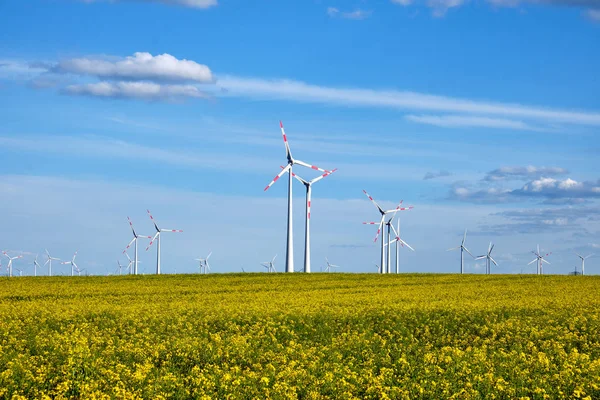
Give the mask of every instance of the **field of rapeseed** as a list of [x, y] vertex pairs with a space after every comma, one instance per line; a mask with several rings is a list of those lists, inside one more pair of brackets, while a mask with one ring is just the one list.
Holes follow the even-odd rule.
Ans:
[[177, 398], [202, 398], [403, 399], [512, 399], [577, 398], [600, 399], [600, 279], [595, 277], [539, 276], [380, 275], [326, 274], [242, 274], [226, 275], [51, 278], [0, 278], [0, 398]]

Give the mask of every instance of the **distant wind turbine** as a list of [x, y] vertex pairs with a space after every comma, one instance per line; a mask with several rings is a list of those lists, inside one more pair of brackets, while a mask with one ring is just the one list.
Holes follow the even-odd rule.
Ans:
[[267, 269], [267, 272], [276, 272], [275, 265], [275, 260], [277, 256], [276, 254], [270, 262], [265, 262], [260, 264]]
[[38, 254], [36, 254], [33, 264], [34, 264], [34, 276], [37, 277], [37, 269], [41, 267], [37, 260], [38, 256]]
[[[142, 235], [138, 235], [133, 226], [131, 219], [127, 217], [131, 229], [133, 234], [133, 238], [126, 247], [123, 251], [123, 254], [127, 254], [127, 250], [129, 249], [132, 244], [134, 244], [134, 254], [133, 269], [131, 268], [131, 264], [130, 262], [129, 273], [131, 274], [138, 275], [138, 263], [139, 265], [138, 256], [138, 239], [143, 238], [151, 239], [153, 237]], [[127, 255], [128, 259], [130, 257]]]
[[77, 255], [77, 251], [76, 251], [73, 256], [71, 261], [65, 261], [60, 263], [64, 265], [69, 264], [71, 265], [71, 276], [74, 276], [75, 267], [76, 268], [78, 269], [76, 262], [75, 264], [75, 259]]
[[286, 273], [294, 273], [293, 246], [293, 232], [292, 209], [292, 167], [297, 164], [308, 168], [326, 173], [328, 171], [318, 167], [293, 158], [291, 152], [284, 129], [282, 122], [280, 120], [280, 127], [285, 146], [286, 152], [287, 164], [277, 176], [265, 187], [264, 191], [266, 191], [282, 176], [287, 172], [289, 173], [288, 188], [288, 204], [287, 227], [286, 258]]
[[212, 254], [212, 252], [211, 250], [206, 258], [199, 258], [194, 260], [199, 262], [199, 267], [201, 275], [202, 274], [207, 274], [210, 269], [209, 263], [208, 260]]
[[592, 257], [595, 254], [591, 254], [587, 256], [585, 256], [585, 257], [577, 253], [575, 253], [581, 260], [582, 264], [581, 265], [581, 275], [585, 275], [585, 260], [588, 258]]
[[325, 269], [325, 272], [332, 272], [332, 270], [336, 268], [341, 268], [337, 265], [331, 264], [328, 260], [328, 258], [326, 258], [326, 262], [327, 266]]
[[6, 251], [3, 251], [3, 253], [9, 260], [7, 267], [9, 275], [9, 277], [10, 277], [14, 276], [12, 275], [13, 261], [19, 259], [23, 257], [22, 255], [17, 256], [13, 257], [10, 257]]
[[472, 257], [474, 257], [472, 253], [465, 247], [465, 243], [467, 234], [467, 229], [465, 229], [463, 239], [460, 246], [453, 248], [447, 250], [447, 251], [451, 251], [455, 250], [460, 249], [461, 253], [460, 272], [462, 274], [464, 274], [464, 266], [463, 262], [464, 262], [463, 252], [466, 251]]
[[[405, 207], [401, 207], [402, 203], [401, 200], [399, 204], [395, 209], [384, 211], [364, 189], [363, 191], [365, 194], [378, 210], [381, 215], [381, 219], [379, 223], [373, 222], [363, 222], [363, 224], [374, 225], [378, 225], [378, 229], [374, 242], [376, 242], [380, 234], [386, 218], [389, 214], [393, 214], [388, 222], [391, 222], [398, 211], [410, 210], [414, 206]], [[386, 273], [385, 246], [385, 239], [382, 239], [381, 244], [381, 264], [380, 273]], [[390, 233], [388, 226], [388, 237]]]
[[537, 246], [537, 252], [533, 251], [531, 252], [536, 255], [536, 259], [533, 260], [526, 265], [528, 265], [533, 264], [531, 263], [537, 262], [537, 274], [539, 275], [543, 274], [543, 263], [549, 264], [551, 263], [543, 259], [553, 253], [551, 253], [551, 252], [544, 255], [540, 254], [539, 243]]
[[[393, 223], [391, 226], [393, 230], [396, 238], [388, 242], [387, 246], [390, 247], [392, 243], [395, 243], [396, 249], [395, 247], [396, 253], [396, 263], [395, 270], [397, 275], [399, 272], [399, 244], [403, 247], [405, 246], [414, 252], [415, 250], [407, 243], [400, 237], [400, 221], [398, 220], [397, 224], [398, 230], [394, 229]], [[388, 255], [389, 253], [389, 248], [388, 249]]]
[[[119, 260], [117, 260], [118, 267], [117, 269], [120, 276], [122, 273], [122, 269], [127, 267], [125, 267], [125, 266], [121, 264]], [[127, 268], [129, 268], [131, 264], [131, 261], [130, 264]], [[116, 274], [116, 271], [115, 272]]]
[[48, 272], [49, 277], [50, 276], [52, 276], [52, 261], [60, 261], [60, 259], [58, 258], [51, 257], [51, 256], [46, 248], [45, 250], [47, 257], [47, 259], [45, 263], [44, 264], [45, 267], [47, 263], [49, 267]]
[[154, 225], [156, 230], [156, 234], [154, 236], [151, 240], [146, 250], [146, 251], [151, 247], [155, 240], [157, 241], [157, 261], [156, 274], [161, 274], [161, 261], [160, 257], [161, 253], [160, 238], [160, 234], [163, 232], [175, 232], [180, 233], [184, 231], [180, 230], [168, 229], [163, 229], [159, 228], [157, 224], [149, 210], [147, 212]]
[[490, 242], [487, 253], [488, 254], [480, 256], [476, 258], [475, 259], [475, 260], [484, 259], [486, 259], [486, 274], [491, 274], [491, 262], [497, 266], [498, 266], [497, 262], [491, 257], [491, 254], [495, 245], [494, 245]]

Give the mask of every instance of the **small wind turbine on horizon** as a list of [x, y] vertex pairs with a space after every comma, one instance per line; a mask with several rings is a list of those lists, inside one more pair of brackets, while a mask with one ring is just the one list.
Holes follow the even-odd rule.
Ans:
[[293, 246], [293, 229], [292, 206], [292, 185], [293, 173], [292, 169], [294, 165], [298, 164], [298, 165], [325, 173], [329, 171], [293, 158], [291, 152], [284, 129], [283, 124], [280, 120], [280, 127], [285, 146], [286, 152], [287, 164], [277, 176], [265, 187], [264, 191], [266, 191], [282, 176], [287, 172], [289, 173], [288, 188], [288, 204], [287, 227], [286, 256], [286, 266], [285, 268], [287, 273], [294, 273]]
[[332, 269], [339, 268], [341, 268], [337, 265], [331, 264], [328, 260], [328, 258], [326, 258], [327, 267], [325, 268], [325, 272], [332, 272]]
[[75, 267], [76, 268], [78, 269], [76, 262], [75, 264], [75, 259], [77, 255], [78, 251], [76, 251], [73, 256], [71, 261], [65, 261], [60, 263], [64, 265], [70, 264], [71, 266], [71, 276], [74, 276]]
[[495, 245], [494, 245], [490, 242], [488, 249], [487, 254], [475, 258], [475, 260], [484, 259], [486, 259], [486, 274], [491, 274], [491, 262], [497, 266], [498, 266], [497, 262], [491, 257], [491, 254]]
[[160, 234], [163, 232], [169, 232], [180, 233], [184, 230], [164, 229], [159, 228], [157, 224], [149, 210], [147, 210], [149, 217], [153, 223], [156, 230], [156, 234], [154, 236], [151, 240], [146, 250], [147, 251], [152, 245], [157, 240], [157, 261], [156, 274], [161, 274], [161, 261], [160, 257], [161, 253], [160, 238]]
[[276, 272], [275, 265], [275, 260], [277, 256], [277, 253], [270, 262], [265, 262], [260, 264], [265, 268], [266, 268], [268, 273], [271, 272]]
[[[384, 211], [367, 192], [363, 188], [363, 191], [365, 194], [378, 210], [381, 215], [381, 219], [379, 223], [375, 222], [363, 222], [363, 224], [372, 225], [378, 225], [378, 229], [374, 242], [377, 241], [380, 234], [386, 218], [389, 214], [393, 214], [388, 223], [391, 223], [395, 216], [398, 211], [410, 210], [415, 207], [411, 206], [407, 207], [401, 207], [403, 201], [400, 201], [399, 205], [395, 209], [389, 210]], [[381, 264], [380, 273], [386, 273], [385, 246], [385, 239], [382, 239], [381, 244]], [[390, 228], [388, 225], [388, 239], [390, 235]]]
[[593, 256], [594, 255], [593, 253], [586, 256], [585, 257], [577, 253], [575, 253], [581, 260], [581, 275], [585, 275], [585, 260]]
[[199, 267], [201, 275], [202, 274], [207, 274], [210, 269], [209, 263], [208, 261], [211, 255], [212, 255], [212, 251], [211, 251], [206, 258], [199, 258], [194, 260], [199, 262]]
[[45, 267], [47, 263], [49, 265], [48, 274], [48, 276], [52, 276], [52, 261], [60, 261], [60, 259], [58, 258], [51, 257], [51, 256], [47, 249], [45, 249], [46, 255], [47, 255], [47, 259], [45, 263], [44, 264]]
[[34, 277], [37, 277], [37, 269], [41, 267], [37, 260], [38, 256], [38, 254], [36, 254], [33, 264], [34, 266]]
[[537, 248], [537, 252], [533, 251], [531, 252], [536, 255], [536, 259], [533, 260], [526, 265], [528, 265], [533, 264], [531, 263], [537, 262], [537, 275], [539, 275], [543, 274], [543, 263], [550, 264], [547, 260], [543, 259], [553, 253], [551, 253], [551, 252], [544, 255], [541, 255], [539, 245], [538, 243]]
[[465, 229], [463, 239], [460, 246], [448, 249], [447, 251], [451, 251], [455, 250], [460, 249], [461, 254], [460, 271], [461, 274], [464, 274], [464, 261], [463, 252], [466, 251], [473, 258], [474, 258], [473, 254], [465, 247], [465, 243], [467, 234], [467, 229]]
[[3, 253], [9, 260], [7, 267], [9, 277], [11, 277], [13, 276], [12, 272], [13, 266], [13, 261], [24, 257], [21, 255], [13, 257], [10, 257], [6, 251], [3, 251]]
[[[396, 257], [395, 273], [399, 275], [399, 244], [403, 247], [405, 246], [414, 252], [415, 250], [407, 243], [400, 237], [400, 222], [398, 218], [397, 225], [398, 229], [397, 232], [393, 225], [391, 226], [393, 230], [395, 235], [394, 239], [388, 242], [388, 247], [393, 243], [395, 243]], [[389, 248], [388, 249], [388, 255], [389, 253]]]
[[[133, 234], [133, 238], [126, 247], [123, 251], [123, 254], [127, 254], [127, 250], [129, 249], [132, 244], [135, 244], [134, 248], [134, 252], [133, 271], [131, 268], [131, 264], [130, 262], [129, 274], [133, 273], [134, 275], [138, 275], [138, 263], [139, 265], [138, 256], [138, 240], [141, 238], [153, 239], [151, 236], [139, 235], [136, 232], [134, 228], [131, 220], [128, 215], [127, 219]], [[128, 259], [130, 257], [127, 255]]]
[[[305, 186], [306, 190], [305, 234], [305, 242], [304, 265], [304, 273], [311, 273], [311, 266], [310, 235], [310, 230], [311, 208], [312, 186], [315, 183], [337, 171], [337, 169], [332, 169], [334, 170], [328, 171], [317, 177], [309, 181], [307, 181], [296, 174], [290, 171], [293, 177], [297, 179], [301, 183]], [[282, 169], [285, 167], [281, 167]]]
[[[118, 267], [116, 271], [115, 269], [115, 274], [118, 269], [118, 272], [120, 276], [122, 273], [122, 269], [125, 268], [127, 268], [120, 263], [120, 260], [117, 260]], [[129, 269], [130, 266], [127, 267]]]

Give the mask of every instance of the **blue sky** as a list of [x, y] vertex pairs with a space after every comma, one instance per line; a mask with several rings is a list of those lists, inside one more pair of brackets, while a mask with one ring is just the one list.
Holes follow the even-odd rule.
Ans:
[[[401, 200], [416, 207], [402, 215], [402, 237], [418, 251], [402, 253], [401, 270], [419, 272], [450, 272], [458, 270], [458, 254], [444, 251], [459, 244], [463, 229], [468, 228], [467, 248], [480, 255], [493, 240], [499, 273], [533, 272], [531, 252], [539, 242], [544, 251], [552, 251], [546, 272], [566, 273], [579, 264], [573, 252], [600, 253], [600, 141], [597, 134], [600, 128], [600, 6], [597, 1], [543, 0], [314, 1], [252, 2], [218, 0], [108, 1], [5, 1], [0, 4], [0, 140], [2, 150], [0, 201], [3, 224], [0, 246], [11, 254], [25, 254], [18, 263], [30, 272], [34, 255], [46, 249], [65, 260], [78, 248], [80, 265], [92, 273], [113, 273], [121, 251], [130, 239], [126, 216], [130, 216], [140, 233], [153, 233], [145, 210], [149, 208], [161, 225], [185, 232], [163, 236], [163, 271], [194, 272], [196, 258], [211, 252], [215, 272], [260, 271], [260, 263], [279, 253], [279, 271], [284, 267], [286, 188], [280, 181], [266, 193], [262, 191], [286, 160], [278, 123], [282, 119], [295, 157], [339, 172], [315, 185], [312, 211], [313, 269], [318, 270], [326, 256], [348, 272], [370, 271], [378, 259], [378, 246], [373, 244], [374, 229], [360, 223], [377, 218], [377, 212], [362, 193], [363, 188], [388, 207]], [[303, 187], [295, 188], [295, 262], [300, 268], [303, 251]], [[152, 272], [154, 252], [141, 250], [142, 270]], [[600, 273], [600, 263], [593, 257], [586, 264], [587, 273]], [[468, 260], [466, 272], [483, 273], [483, 265]]]

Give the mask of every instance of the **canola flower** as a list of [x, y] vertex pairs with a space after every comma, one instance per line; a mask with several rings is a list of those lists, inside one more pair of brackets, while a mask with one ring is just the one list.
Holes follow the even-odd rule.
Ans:
[[591, 276], [501, 276], [333, 274], [234, 274], [230, 275], [194, 275], [0, 279], [0, 399], [56, 398], [117, 399], [554, 399], [563, 398], [600, 399], [600, 278]]

